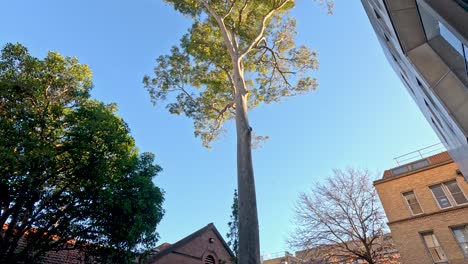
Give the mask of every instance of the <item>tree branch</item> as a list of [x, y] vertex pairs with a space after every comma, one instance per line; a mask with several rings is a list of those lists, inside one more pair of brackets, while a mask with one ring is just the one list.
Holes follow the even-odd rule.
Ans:
[[227, 28], [222, 17], [217, 14], [213, 9], [206, 1], [202, 0], [201, 0], [201, 4], [205, 7], [211, 16], [216, 20], [221, 32], [227, 49], [231, 56], [231, 58], [234, 58], [236, 54], [233, 43], [232, 42], [229, 37]]
[[273, 73], [275, 69], [276, 70], [277, 70], [281, 76], [287, 86], [290, 87], [292, 86], [287, 77], [286, 78], [286, 74], [295, 74], [295, 72], [289, 71], [283, 71], [280, 67], [279, 60], [283, 58], [279, 57], [277, 53], [271, 48], [265, 45], [261, 46], [258, 47], [265, 50], [265, 51], [269, 51], [273, 59], [273, 61], [266, 61], [264, 62], [269, 62], [272, 64], [273, 68]]
[[281, 3], [276, 7], [272, 8], [262, 19], [261, 25], [256, 36], [252, 42], [243, 49], [239, 57], [239, 59], [243, 58], [246, 55], [256, 46], [259, 44], [263, 37], [268, 19], [277, 11], [282, 8], [289, 2], [292, 0], [285, 0], [285, 1]]

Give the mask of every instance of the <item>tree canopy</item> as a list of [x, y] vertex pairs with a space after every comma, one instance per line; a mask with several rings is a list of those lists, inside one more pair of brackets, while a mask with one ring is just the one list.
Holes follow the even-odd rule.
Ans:
[[393, 243], [385, 228], [386, 220], [377, 195], [370, 178], [370, 173], [366, 170], [361, 170], [351, 168], [344, 170], [334, 170], [333, 176], [328, 177], [324, 183], [315, 185], [309, 193], [300, 193], [296, 208], [296, 221], [297, 227], [290, 240], [291, 246], [301, 250], [309, 249], [310, 257], [316, 260], [322, 259], [328, 263], [355, 263], [352, 261], [365, 260], [368, 264], [381, 263], [399, 263], [395, 258]]
[[[166, 0], [178, 11], [192, 18], [194, 22], [189, 30], [181, 39], [179, 45], [173, 46], [169, 54], [157, 58], [153, 77], [145, 76], [144, 83], [151, 96], [153, 103], [157, 104], [167, 99], [172, 99], [166, 106], [172, 114], [183, 114], [193, 119], [195, 136], [200, 137], [205, 147], [224, 133], [223, 122], [234, 118], [236, 105], [235, 96], [240, 88], [236, 86], [236, 77], [233, 71], [233, 60], [238, 60], [241, 65], [242, 76], [248, 93], [248, 109], [253, 108], [262, 103], [279, 102], [281, 98], [300, 94], [313, 90], [317, 87], [317, 79], [310, 76], [318, 67], [318, 53], [303, 45], [296, 45], [294, 38], [296, 34], [296, 20], [288, 14], [295, 4], [293, 0], [237, 0], [215, 1], [187, 0]], [[321, 0], [318, 2], [325, 3], [331, 13], [332, 1]]]
[[[74, 248], [112, 249], [125, 255], [133, 250], [155, 245], [158, 235], [155, 230], [163, 215], [163, 193], [152, 181], [154, 177], [162, 168], [154, 163], [154, 155], [150, 153], [139, 154], [126, 123], [114, 113], [118, 110], [114, 104], [107, 105], [90, 98], [89, 92], [92, 86], [91, 71], [87, 65], [80, 64], [75, 57], [64, 57], [52, 51], [43, 59], [32, 57], [24, 46], [17, 44], [7, 44], [2, 51], [0, 59], [0, 161], [0, 195], [1, 199], [0, 226], [4, 227], [0, 240], [0, 262], [13, 263], [26, 260], [35, 261], [46, 251], [63, 249], [73, 239]], [[115, 264], [126, 259], [121, 257], [111, 260]], [[26, 241], [26, 246], [19, 246], [20, 240]]]

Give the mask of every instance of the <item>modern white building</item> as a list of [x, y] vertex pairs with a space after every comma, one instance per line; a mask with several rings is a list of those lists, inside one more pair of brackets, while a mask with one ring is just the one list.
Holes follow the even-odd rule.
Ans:
[[361, 0], [365, 10], [382, 46], [388, 60], [414, 100], [457, 164], [464, 176], [468, 181], [468, 0]]

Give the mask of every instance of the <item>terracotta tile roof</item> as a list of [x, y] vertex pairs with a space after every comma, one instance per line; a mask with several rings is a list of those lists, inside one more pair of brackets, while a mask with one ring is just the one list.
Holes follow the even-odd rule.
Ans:
[[[79, 248], [74, 248], [75, 242], [76, 244], [76, 239], [70, 239], [63, 244], [62, 248], [56, 249], [52, 249], [46, 252], [45, 255], [41, 257], [41, 263], [46, 264], [80, 264], [85, 263], [85, 259], [92, 260], [92, 258], [87, 258], [84, 251]], [[26, 231], [19, 241], [18, 250], [20, 250], [26, 246], [26, 237], [31, 233], [35, 233], [39, 231], [39, 229], [33, 227]], [[10, 224], [4, 224], [1, 231], [6, 231]], [[56, 235], [52, 235], [51, 238], [54, 240], [58, 240], [60, 237]], [[85, 243], [84, 246], [88, 246], [88, 243]]]

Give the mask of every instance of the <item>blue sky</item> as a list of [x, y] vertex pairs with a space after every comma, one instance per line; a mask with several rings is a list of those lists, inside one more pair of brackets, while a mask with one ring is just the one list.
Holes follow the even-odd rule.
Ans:
[[[262, 105], [250, 113], [250, 122], [257, 134], [270, 135], [270, 140], [253, 154], [259, 212], [261, 251], [263, 255], [288, 249], [285, 240], [293, 229], [293, 207], [299, 192], [305, 191], [331, 173], [332, 169], [350, 166], [370, 169], [380, 175], [384, 170], [394, 166], [393, 157], [430, 145], [439, 141], [386, 60], [374, 33], [359, 1], [336, 1], [335, 15], [329, 16], [311, 0], [300, 1], [294, 11], [298, 24], [297, 44], [306, 44], [320, 53], [320, 68], [316, 75], [319, 81], [319, 90], [303, 96], [290, 98], [278, 104]], [[18, 0], [2, 2], [2, 22], [0, 26], [0, 45], [10, 42], [19, 42], [27, 46], [34, 56], [43, 57], [50, 49], [68, 56], [75, 56], [93, 69], [95, 86], [92, 96], [107, 103], [116, 102], [119, 107], [119, 113], [129, 125], [140, 150], [154, 152], [164, 171], [155, 179], [155, 183], [166, 191], [166, 214], [158, 229], [162, 242], [175, 242], [212, 221], [222, 234], [226, 234], [233, 194], [236, 185], [235, 136], [232, 123], [227, 124], [228, 134], [210, 150], [204, 149], [198, 139], [194, 138], [191, 121], [184, 117], [169, 115], [164, 107], [153, 107], [142, 84], [142, 75], [151, 73], [157, 56], [167, 53], [171, 46], [176, 44], [189, 26], [190, 21], [159, 0], [128, 1], [92, 0], [71, 1], [51, 0], [46, 1]]]

